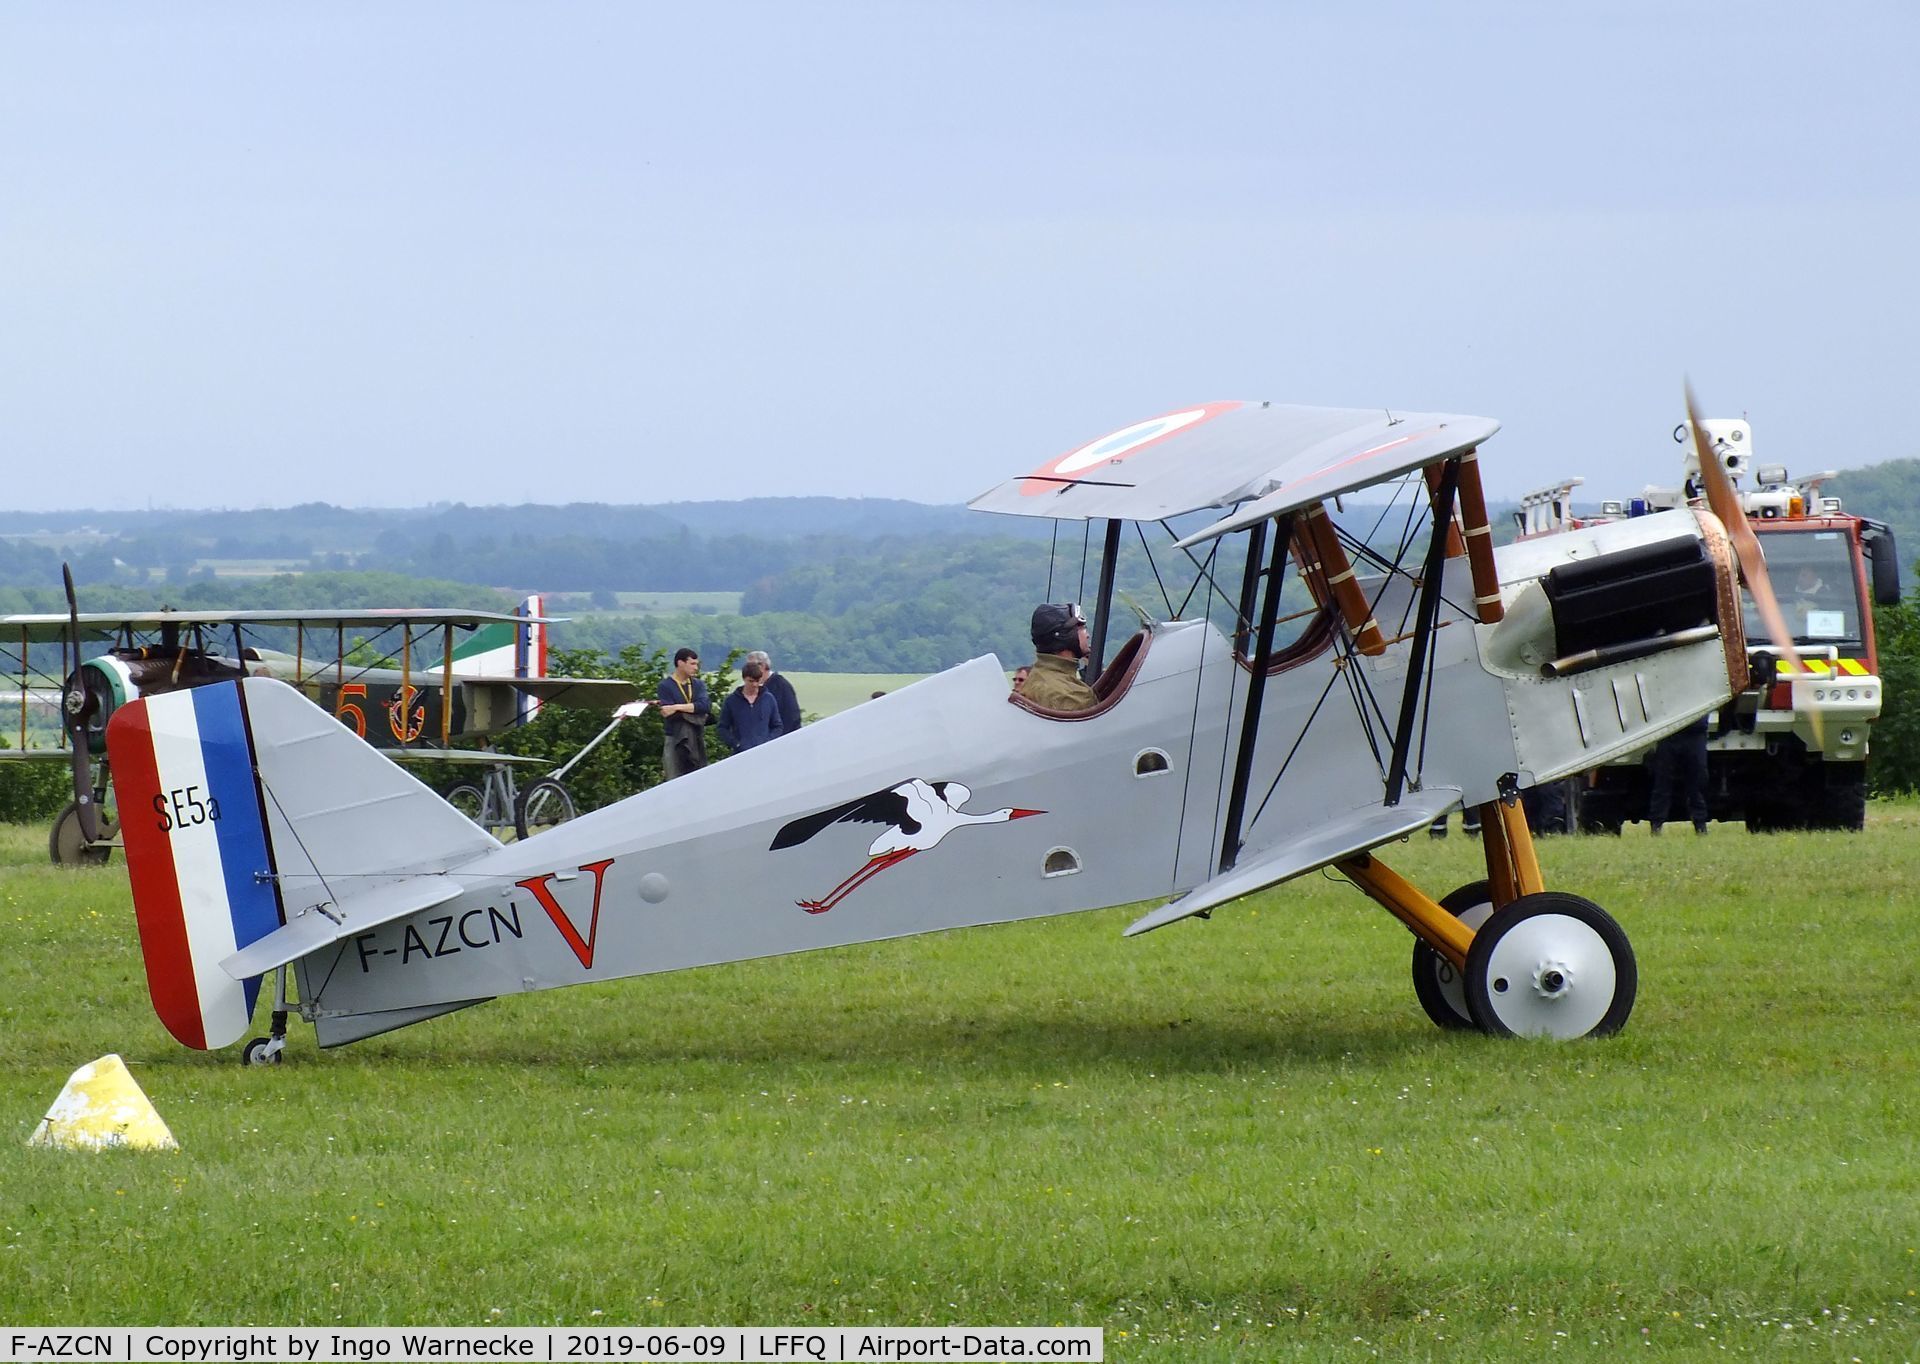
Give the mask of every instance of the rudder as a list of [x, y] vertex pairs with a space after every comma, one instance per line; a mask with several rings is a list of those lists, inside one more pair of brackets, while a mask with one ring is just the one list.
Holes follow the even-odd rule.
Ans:
[[108, 745], [150, 996], [162, 1024], [181, 1044], [203, 1050], [226, 1046], [247, 1032], [261, 979], [235, 981], [215, 963], [279, 927], [283, 916], [242, 692], [230, 683], [132, 701], [118, 710], [109, 724]]
[[208, 1050], [237, 1042], [249, 1026], [261, 979], [234, 980], [219, 963], [309, 911], [390, 882], [447, 868], [499, 847], [496, 840], [289, 685], [253, 677], [138, 700], [118, 709], [109, 725], [107, 739], [151, 998], [164, 1026], [183, 1045]]

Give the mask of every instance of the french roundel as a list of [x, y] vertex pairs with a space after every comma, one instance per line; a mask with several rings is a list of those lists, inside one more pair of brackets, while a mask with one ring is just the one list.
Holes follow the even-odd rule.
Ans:
[[1222, 413], [1243, 406], [1240, 401], [1224, 401], [1183, 409], [1133, 424], [1073, 450], [1028, 475], [1020, 491], [1029, 495], [1045, 492], [1057, 492], [1068, 483], [1079, 478], [1099, 479], [1098, 469], [1112, 466], [1178, 433], [1203, 423]]

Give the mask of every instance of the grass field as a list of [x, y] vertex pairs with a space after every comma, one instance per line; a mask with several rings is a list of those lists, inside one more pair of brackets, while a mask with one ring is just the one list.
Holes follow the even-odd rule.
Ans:
[[[614, 594], [620, 611], [665, 614], [702, 608], [720, 614], [737, 614], [744, 593], [740, 591], [678, 592], [651, 591], [622, 591]], [[583, 608], [575, 614], [591, 613], [591, 608]]]
[[[1634, 936], [1641, 1000], [1623, 1035], [1594, 1044], [1515, 1043], [1436, 1031], [1412, 1001], [1406, 932], [1345, 885], [1317, 875], [1196, 922], [1124, 941], [1125, 909], [511, 999], [322, 1056], [298, 1023], [285, 1067], [255, 1070], [172, 1046], [148, 1009], [122, 872], [44, 867], [40, 829], [0, 830], [0, 1134], [0, 1320], [16, 1324], [1080, 1324], [1104, 1326], [1108, 1360], [1700, 1358], [1728, 1353], [1825, 1360], [1913, 1358], [1920, 1350], [1919, 809], [1875, 806], [1867, 834], [1546, 840], [1549, 883], [1602, 900]], [[28, 1149], [23, 1142], [74, 1066], [111, 1050], [122, 1052], [181, 1142], [179, 1153], [82, 1155]], [[1478, 876], [1478, 846], [1457, 833], [1383, 854], [1435, 892]]]
[[793, 683], [804, 713], [825, 718], [870, 699], [875, 690], [889, 691], [896, 690], [922, 678], [923, 674], [885, 674], [806, 672], [787, 672], [787, 676]]

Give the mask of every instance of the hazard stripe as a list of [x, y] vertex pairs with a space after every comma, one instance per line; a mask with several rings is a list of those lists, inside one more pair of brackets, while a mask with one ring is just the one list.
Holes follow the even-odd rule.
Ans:
[[[1842, 658], [1831, 664], [1822, 659], [1801, 659], [1799, 668], [1810, 676], [1825, 677], [1837, 671], [1851, 676], [1862, 677], [1873, 675], [1862, 660]], [[1777, 665], [1781, 674], [1788, 675], [1795, 673], [1793, 664], [1783, 658]]]

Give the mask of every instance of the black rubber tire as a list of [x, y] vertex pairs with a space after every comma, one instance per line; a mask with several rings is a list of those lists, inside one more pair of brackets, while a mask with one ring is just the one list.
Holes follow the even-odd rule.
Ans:
[[481, 788], [470, 783], [459, 783], [445, 791], [443, 798], [458, 811], [476, 824], [480, 823], [484, 812], [485, 798]]
[[1823, 765], [1824, 799], [1819, 827], [1856, 832], [1864, 828], [1867, 791], [1864, 763], [1833, 763]]
[[542, 778], [523, 788], [518, 797], [516, 812], [516, 828], [520, 838], [525, 839], [573, 818], [576, 812], [572, 797], [563, 784], [552, 778]]
[[[1561, 1033], [1543, 1030], [1539, 1035], [1561, 1038], [1607, 1036], [1619, 1031], [1630, 1015], [1637, 992], [1637, 964], [1625, 932], [1609, 913], [1593, 902], [1567, 893], [1547, 891], [1519, 897], [1493, 913], [1478, 930], [1468, 953], [1465, 976], [1466, 998], [1475, 1023], [1491, 1036], [1521, 1035], [1501, 1014], [1501, 1002], [1522, 997], [1516, 983], [1494, 973], [1501, 959], [1500, 947], [1509, 934], [1544, 916], [1557, 916], [1577, 921], [1591, 931], [1610, 957], [1615, 979], [1612, 994], [1596, 1021], [1582, 1031]], [[1582, 973], [1577, 966], [1570, 972], [1576, 988]], [[1550, 1011], [1562, 1007], [1558, 1003], [1546, 1006]]]
[[248, 1066], [278, 1065], [282, 1063], [283, 1052], [277, 1051], [269, 1053], [267, 1049], [271, 1040], [266, 1037], [255, 1037], [247, 1042], [242, 1053], [241, 1060], [243, 1065]]
[[102, 813], [99, 831], [100, 836], [93, 847], [84, 846], [77, 801], [69, 801], [54, 818], [49, 835], [49, 857], [54, 864], [65, 866], [105, 866], [111, 859], [113, 848], [101, 845], [118, 835], [117, 823]]
[[[1473, 1030], [1478, 1026], [1468, 1014], [1458, 1011], [1447, 997], [1444, 987], [1458, 977], [1449, 961], [1425, 942], [1415, 938], [1411, 965], [1414, 993], [1424, 1011], [1437, 1026], [1449, 1030]], [[1491, 907], [1490, 883], [1484, 879], [1463, 885], [1437, 902], [1457, 918], [1478, 906]]]

